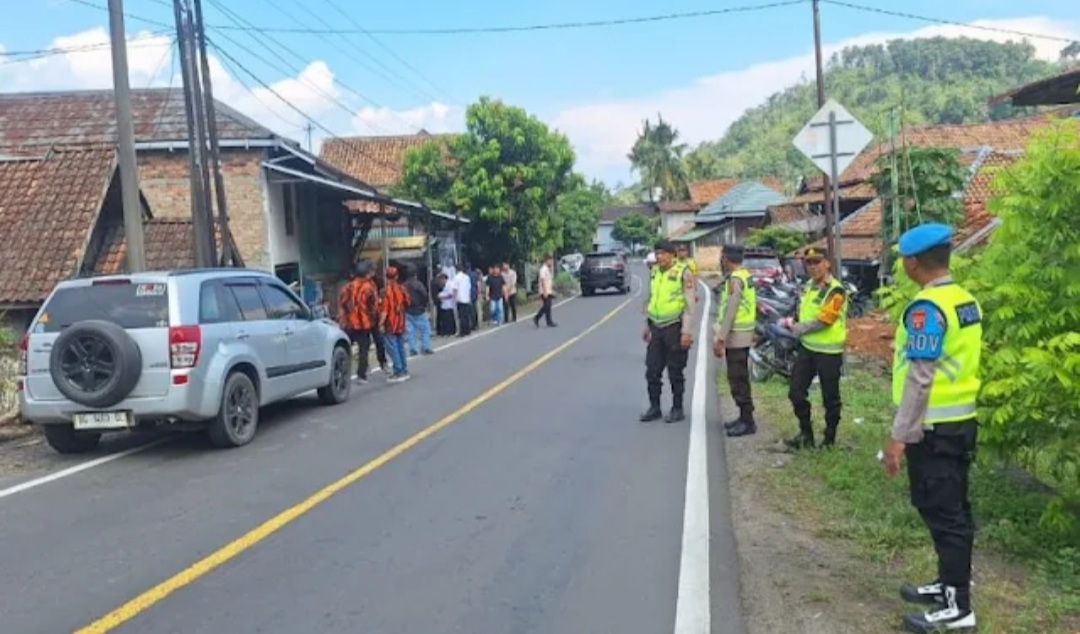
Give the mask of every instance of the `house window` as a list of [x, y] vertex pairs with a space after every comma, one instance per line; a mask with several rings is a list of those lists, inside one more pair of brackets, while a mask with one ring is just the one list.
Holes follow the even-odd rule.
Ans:
[[295, 219], [296, 215], [295, 205], [296, 201], [296, 191], [295, 186], [290, 184], [286, 186], [283, 196], [283, 207], [285, 230], [286, 236], [294, 236], [296, 233]]

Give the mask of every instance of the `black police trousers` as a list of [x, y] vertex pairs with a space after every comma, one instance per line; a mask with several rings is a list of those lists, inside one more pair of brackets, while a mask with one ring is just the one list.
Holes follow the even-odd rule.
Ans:
[[938, 579], [942, 584], [956, 587], [962, 592], [966, 592], [970, 586], [972, 554], [975, 531], [975, 525], [968, 496], [970, 467], [974, 457], [977, 435], [977, 422], [973, 419], [964, 422], [939, 424], [924, 433], [924, 438], [920, 443], [907, 445], [905, 451], [909, 481], [911, 503], [919, 513], [931, 534], [938, 560]]
[[681, 347], [681, 320], [661, 328], [649, 322], [650, 338], [646, 353], [646, 378], [650, 405], [659, 407], [662, 390], [662, 376], [666, 367], [673, 397], [673, 407], [682, 408], [685, 385], [684, 370], [687, 364], [689, 352]]
[[725, 350], [726, 365], [728, 382], [732, 397], [740, 412], [740, 419], [748, 423], [753, 422], [754, 405], [752, 398], [749, 367], [749, 348], [735, 348]]
[[808, 398], [811, 385], [815, 376], [819, 379], [825, 412], [825, 439], [829, 441], [834, 440], [841, 416], [840, 378], [843, 359], [843, 354], [829, 354], [811, 351], [800, 345], [796, 355], [789, 387], [789, 398], [795, 415], [798, 420], [801, 435], [812, 438], [813, 432], [811, 421], [811, 406]]

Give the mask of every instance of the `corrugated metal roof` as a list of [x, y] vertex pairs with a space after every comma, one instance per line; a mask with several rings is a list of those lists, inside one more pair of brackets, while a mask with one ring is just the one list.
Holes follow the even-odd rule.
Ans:
[[768, 207], [786, 202], [785, 196], [759, 182], [750, 180], [742, 182], [703, 209], [695, 219], [699, 222], [705, 221], [712, 222], [727, 218], [764, 215]]
[[692, 242], [698, 239], [721, 229], [718, 225], [711, 227], [705, 227], [694, 229], [678, 236], [670, 238], [672, 241], [679, 242]]

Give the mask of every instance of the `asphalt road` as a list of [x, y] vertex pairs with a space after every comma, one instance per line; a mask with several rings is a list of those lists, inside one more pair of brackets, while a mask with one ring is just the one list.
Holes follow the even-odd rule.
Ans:
[[[708, 472], [702, 500], [686, 500], [690, 424], [638, 423], [645, 401], [640, 299], [606, 295], [575, 300], [555, 310], [559, 328], [535, 330], [531, 323], [506, 327], [416, 362], [411, 382], [390, 386], [377, 377], [342, 406], [326, 408], [302, 398], [266, 412], [255, 442], [239, 450], [214, 450], [198, 436], [186, 435], [135, 454], [0, 499], [0, 633], [51, 634], [77, 631], [157, 634], [247, 632], [286, 634], [333, 632], [398, 633], [665, 633], [675, 631], [677, 607], [692, 614], [698, 600], [715, 633], [741, 634], [736, 563], [731, 536], [712, 367], [707, 368], [701, 413], [709, 421]], [[705, 547], [684, 535], [684, 516], [690, 508], [707, 510]], [[689, 574], [703, 566], [705, 589]], [[696, 346], [687, 379], [695, 377]]]

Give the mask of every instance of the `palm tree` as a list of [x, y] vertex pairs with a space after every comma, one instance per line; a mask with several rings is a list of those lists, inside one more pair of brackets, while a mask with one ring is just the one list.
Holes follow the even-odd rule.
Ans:
[[662, 191], [661, 200], [682, 200], [688, 196], [687, 181], [682, 159], [688, 145], [678, 143], [679, 132], [658, 114], [658, 121], [654, 126], [647, 118], [628, 156], [632, 166], [641, 175], [641, 184], [649, 189], [651, 195], [652, 188], [660, 188]]

